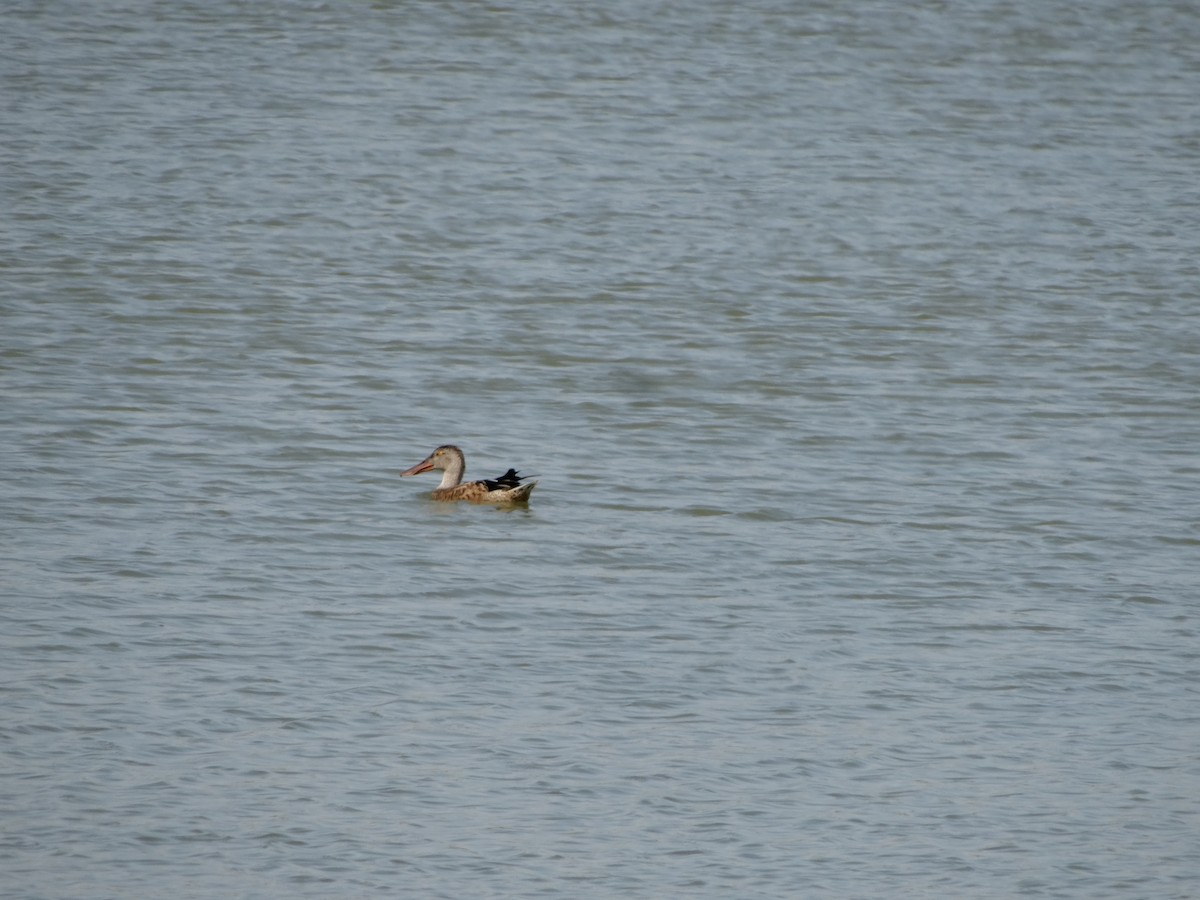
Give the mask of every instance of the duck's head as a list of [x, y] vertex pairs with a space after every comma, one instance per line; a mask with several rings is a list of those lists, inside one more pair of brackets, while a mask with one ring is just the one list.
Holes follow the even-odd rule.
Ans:
[[461, 449], [453, 445], [443, 445], [434, 450], [427, 458], [408, 469], [400, 473], [402, 477], [416, 475], [435, 469], [444, 471], [449, 470], [457, 472], [460, 476], [465, 467], [465, 458]]

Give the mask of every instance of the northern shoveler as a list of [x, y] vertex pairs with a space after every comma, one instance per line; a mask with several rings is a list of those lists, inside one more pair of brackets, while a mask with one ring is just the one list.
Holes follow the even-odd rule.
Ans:
[[442, 482], [432, 493], [432, 499], [440, 501], [464, 501], [497, 504], [526, 502], [537, 481], [522, 482], [531, 476], [522, 476], [512, 468], [497, 478], [461, 483], [466, 466], [465, 457], [461, 449], [453, 445], [443, 445], [434, 450], [427, 458], [401, 473], [401, 477], [417, 475], [435, 469], [442, 470]]

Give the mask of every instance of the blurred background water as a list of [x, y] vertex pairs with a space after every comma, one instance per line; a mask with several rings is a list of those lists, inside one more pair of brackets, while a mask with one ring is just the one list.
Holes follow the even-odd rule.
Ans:
[[[1200, 442], [1200, 10], [1185, 2], [745, 3], [184, 2], [113, 3], [8, 3], [0, 36], [4, 141], [0, 142], [0, 430], [2, 441], [0, 892], [6, 897], [1194, 897], [1200, 894], [1200, 656], [1197, 639]], [[476, 478], [514, 467], [541, 478], [528, 509], [432, 504], [433, 480], [395, 477], [442, 442], [460, 443]]]

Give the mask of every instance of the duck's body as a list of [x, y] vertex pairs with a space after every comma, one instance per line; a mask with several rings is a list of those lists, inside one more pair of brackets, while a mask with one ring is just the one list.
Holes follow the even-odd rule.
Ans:
[[435, 469], [443, 472], [441, 484], [432, 491], [432, 499], [440, 501], [457, 501], [462, 500], [475, 503], [506, 504], [526, 502], [537, 481], [522, 482], [527, 476], [520, 476], [513, 468], [495, 479], [461, 483], [465, 469], [465, 458], [461, 449], [453, 445], [444, 445], [439, 447], [424, 460], [401, 473], [401, 477], [415, 475]]

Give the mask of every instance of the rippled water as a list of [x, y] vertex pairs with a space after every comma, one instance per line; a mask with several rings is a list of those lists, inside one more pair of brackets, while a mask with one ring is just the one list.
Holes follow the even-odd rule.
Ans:
[[[1200, 441], [1199, 187], [1200, 13], [1186, 3], [663, 4], [223, 3], [11, 5], [0, 38], [4, 140], [0, 144], [0, 367], [2, 449], [0, 895], [16, 897], [578, 897], [1195, 897], [1199, 892], [1198, 446]], [[541, 478], [527, 509], [444, 506], [426, 499], [436, 480], [396, 477], [442, 442], [460, 443], [477, 478], [515, 467]]]

